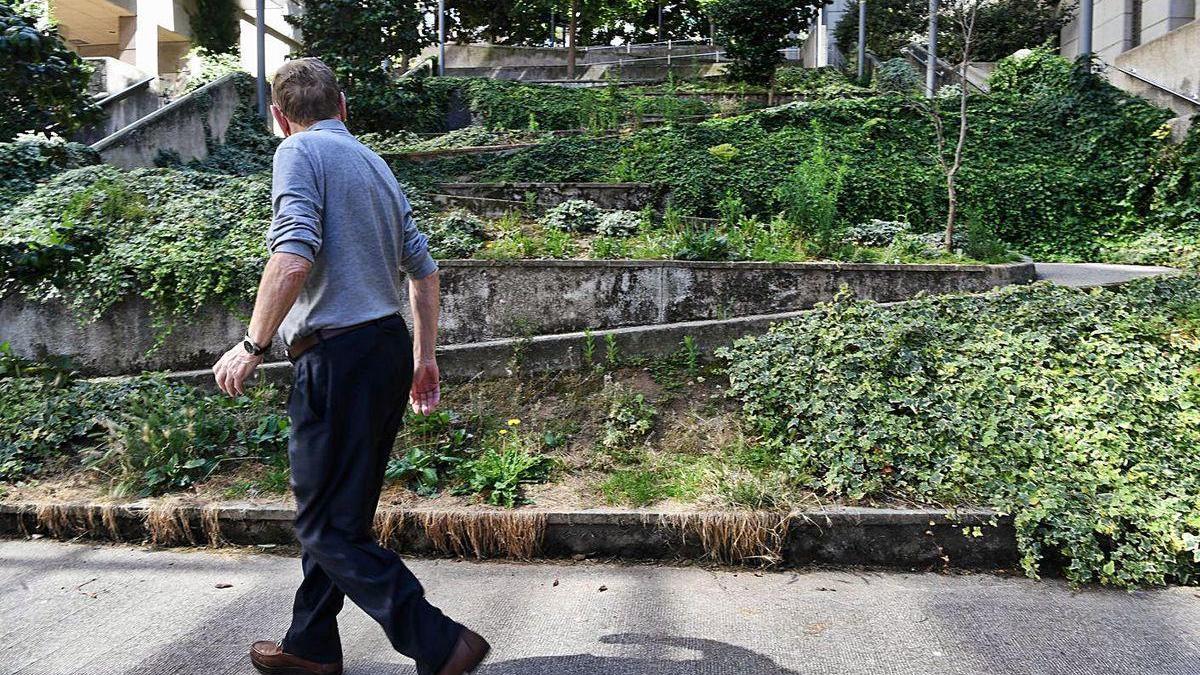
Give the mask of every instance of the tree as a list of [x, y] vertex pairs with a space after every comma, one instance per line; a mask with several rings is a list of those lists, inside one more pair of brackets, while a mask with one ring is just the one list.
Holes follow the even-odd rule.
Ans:
[[55, 133], [66, 135], [98, 119], [101, 112], [86, 91], [92, 70], [77, 55], [66, 48], [57, 29], [51, 26], [39, 28], [37, 18], [19, 13], [7, 3], [0, 2], [0, 141], [10, 141], [22, 132]]
[[947, 159], [947, 142], [943, 117], [939, 100], [935, 96], [925, 104], [934, 124], [937, 144], [935, 158], [945, 177], [948, 207], [944, 243], [947, 253], [954, 250], [954, 238], [959, 207], [957, 188], [957, 177], [963, 162], [963, 155], [968, 129], [967, 105], [970, 94], [970, 87], [967, 81], [967, 72], [975, 44], [977, 21], [982, 0], [950, 0], [946, 12], [960, 41], [961, 50], [959, 63], [958, 128], [957, 140], [951, 157]]
[[714, 22], [719, 38], [731, 59], [729, 74], [732, 79], [753, 84], [766, 84], [772, 81], [775, 70], [783, 61], [782, 49], [789, 45], [788, 35], [805, 30], [816, 15], [822, 0], [703, 0], [702, 6]]
[[[975, 60], [997, 61], [1021, 49], [1057, 43], [1061, 30], [1070, 19], [1077, 2], [1073, 0], [1061, 4], [1056, 0], [999, 0], [979, 5], [977, 27], [973, 51]], [[899, 56], [903, 48], [914, 41], [924, 41], [927, 35], [928, 17], [927, 3], [908, 0], [868, 0], [867, 34], [869, 50], [882, 60]], [[945, 59], [956, 63], [961, 60], [962, 48], [961, 36], [954, 24], [951, 5], [943, 5], [939, 17], [939, 51]], [[846, 12], [835, 28], [834, 37], [844, 53], [851, 54], [857, 49], [858, 19], [858, 0], [850, 0]]]
[[303, 14], [287, 17], [288, 22], [300, 29], [303, 37], [302, 47], [293, 55], [318, 57], [333, 69], [353, 109], [349, 121], [358, 129], [364, 131], [383, 131], [403, 127], [407, 107], [402, 99], [406, 94], [395, 86], [392, 78], [393, 66], [408, 56], [417, 55], [424, 46], [435, 42], [435, 36], [424, 24], [425, 13], [416, 0], [308, 0]]
[[237, 53], [239, 49], [238, 6], [236, 0], [196, 0], [195, 11], [189, 15], [195, 46], [202, 48], [212, 54], [222, 54]]

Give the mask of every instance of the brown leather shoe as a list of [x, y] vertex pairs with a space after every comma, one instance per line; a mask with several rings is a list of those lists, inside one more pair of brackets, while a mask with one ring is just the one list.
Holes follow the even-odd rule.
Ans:
[[311, 661], [283, 652], [279, 644], [271, 641], [257, 641], [251, 646], [250, 653], [251, 662], [258, 671], [267, 675], [341, 675], [343, 671], [342, 662], [324, 664]]
[[490, 650], [490, 645], [486, 640], [476, 633], [464, 627], [461, 632], [449, 658], [438, 673], [438, 675], [462, 675], [473, 672], [485, 658]]

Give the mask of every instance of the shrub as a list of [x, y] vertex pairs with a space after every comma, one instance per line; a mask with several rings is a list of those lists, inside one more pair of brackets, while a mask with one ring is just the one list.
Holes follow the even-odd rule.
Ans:
[[465, 482], [462, 490], [482, 495], [487, 503], [511, 508], [523, 502], [523, 489], [525, 485], [545, 481], [556, 464], [551, 457], [536, 454], [535, 443], [511, 425], [509, 429], [502, 429], [485, 441], [487, 445], [479, 456], [464, 463], [459, 471]]
[[989, 77], [989, 86], [992, 93], [1022, 96], [1050, 96], [1067, 94], [1070, 90], [1075, 74], [1075, 65], [1048, 48], [1038, 48], [1017, 53], [1000, 60]]
[[793, 322], [777, 326], [764, 336], [743, 339], [721, 354], [729, 361], [730, 393], [742, 402], [744, 415], [802, 484], [848, 499], [901, 497], [927, 503], [983, 503], [1014, 515], [1024, 568], [1031, 575], [1060, 561], [1069, 580], [1120, 585], [1195, 581], [1200, 570], [1200, 456], [1194, 451], [1200, 441], [1200, 353], [1195, 342], [1200, 296], [1200, 276], [1137, 281], [1117, 291], [1082, 291], [1043, 284], [1009, 288], [977, 296], [918, 300], [890, 307], [840, 298]]
[[91, 70], [77, 54], [66, 47], [57, 29], [53, 26], [41, 28], [37, 17], [19, 14], [9, 3], [0, 3], [0, 58], [4, 63], [0, 75], [0, 142], [8, 142], [24, 132], [68, 134], [99, 119], [101, 112], [87, 91]]
[[782, 49], [788, 46], [788, 35], [803, 32], [817, 12], [818, 3], [794, 0], [703, 0], [702, 6], [721, 35], [725, 50], [732, 61], [728, 72], [731, 80], [753, 84], [766, 84], [772, 81], [777, 67], [783, 62]]
[[895, 221], [888, 221], [876, 219], [871, 219], [870, 221], [848, 228], [846, 235], [846, 241], [860, 246], [879, 247], [889, 246], [898, 235], [910, 233], [911, 229], [908, 223]]
[[776, 197], [787, 219], [813, 248], [816, 255], [830, 255], [844, 239], [842, 224], [838, 217], [837, 206], [846, 170], [844, 164], [834, 165], [834, 161], [823, 142], [819, 141], [810, 160], [796, 167], [791, 174], [784, 179], [776, 190]]
[[462, 209], [456, 209], [435, 220], [427, 231], [431, 254], [437, 259], [463, 259], [472, 257], [483, 245], [484, 223], [480, 218]]
[[0, 209], [6, 209], [21, 198], [35, 189], [37, 185], [66, 170], [100, 163], [100, 156], [88, 146], [76, 143], [69, 143], [58, 140], [29, 139], [8, 143], [0, 143]]
[[657, 409], [639, 392], [635, 392], [619, 385], [612, 385], [607, 395], [609, 399], [609, 409], [605, 419], [603, 436], [601, 442], [604, 447], [612, 449], [617, 448], [625, 448], [643, 439], [653, 430], [658, 413]]
[[599, 235], [606, 237], [629, 237], [635, 235], [642, 226], [643, 218], [641, 214], [636, 212], [620, 210], [606, 213], [600, 219], [596, 229]]
[[875, 70], [875, 86], [880, 91], [886, 93], [911, 94], [918, 90], [921, 85], [920, 78], [916, 71], [906, 59], [901, 57], [895, 57], [884, 62]]
[[544, 227], [557, 230], [571, 232], [595, 232], [600, 222], [602, 213], [598, 206], [590, 201], [575, 199], [569, 199], [549, 209], [540, 221]]

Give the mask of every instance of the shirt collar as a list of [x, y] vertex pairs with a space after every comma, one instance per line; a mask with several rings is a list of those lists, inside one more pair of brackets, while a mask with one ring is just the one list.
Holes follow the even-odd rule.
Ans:
[[348, 131], [345, 125], [342, 121], [335, 119], [327, 119], [316, 122], [307, 129], [310, 131], [328, 130], [337, 131], [348, 133]]

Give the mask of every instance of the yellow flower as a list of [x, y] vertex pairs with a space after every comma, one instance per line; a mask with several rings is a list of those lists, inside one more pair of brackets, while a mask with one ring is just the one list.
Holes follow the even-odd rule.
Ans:
[[501, 435], [504, 435], [508, 433], [508, 430], [506, 429], [501, 429], [497, 432]]
[[507, 421], [508, 426], [517, 426], [521, 424], [521, 420], [517, 418], [512, 418]]

